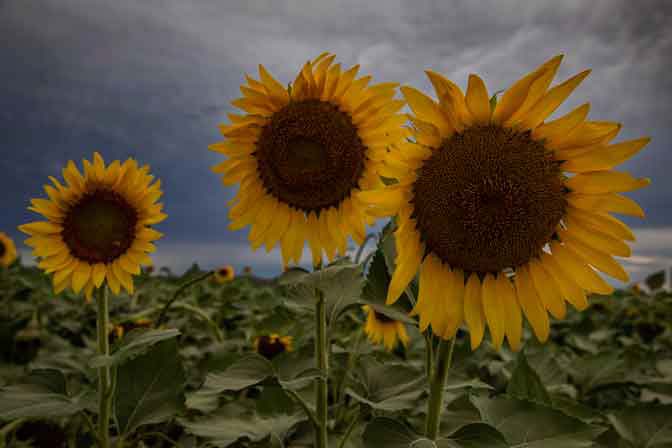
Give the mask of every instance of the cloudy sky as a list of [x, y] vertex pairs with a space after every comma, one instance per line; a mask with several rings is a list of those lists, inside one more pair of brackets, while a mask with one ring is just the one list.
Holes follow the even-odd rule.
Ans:
[[67, 160], [89, 158], [94, 150], [101, 151], [107, 160], [132, 156], [150, 165], [165, 187], [164, 203], [170, 218], [159, 226], [167, 235], [160, 243], [156, 262], [179, 271], [197, 260], [204, 268], [230, 262], [239, 269], [250, 264], [258, 272], [270, 275], [280, 270], [279, 253], [252, 252], [246, 245], [246, 231], [228, 232], [225, 203], [236, 191], [224, 188], [209, 167], [221, 159], [206, 147], [219, 139], [217, 124], [224, 122], [246, 73], [256, 74], [257, 64], [262, 63], [284, 83], [292, 80], [302, 63], [324, 51], [335, 52], [343, 66], [362, 65], [360, 73], [371, 73], [376, 81], [395, 81], [431, 92], [422, 70], [430, 68], [443, 73], [464, 88], [469, 73], [480, 73], [492, 92], [502, 88], [556, 54], [566, 54], [557, 79], [561, 80], [590, 67], [593, 73], [556, 114], [564, 113], [588, 100], [592, 104], [590, 119], [623, 122], [620, 141], [647, 135], [654, 140], [645, 150], [622, 166], [637, 176], [652, 177], [650, 188], [631, 194], [647, 211], [647, 220], [625, 220], [636, 229], [635, 256], [628, 265], [634, 279], [672, 261], [672, 176], [666, 175], [672, 165], [672, 129], [672, 77], [668, 74], [672, 61], [672, 3], [666, 0], [529, 1], [323, 1], [115, 0], [0, 0], [0, 189], [3, 193], [0, 229], [23, 241], [15, 226], [36, 218], [26, 208], [31, 197], [40, 197], [48, 175], [57, 175]]

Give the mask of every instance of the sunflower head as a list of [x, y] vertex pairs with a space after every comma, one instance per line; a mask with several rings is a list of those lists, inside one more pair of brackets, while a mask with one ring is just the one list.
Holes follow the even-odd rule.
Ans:
[[277, 334], [273, 334], [269, 335], [266, 335], [255, 338], [254, 345], [255, 351], [269, 360], [284, 352], [289, 352], [293, 351], [292, 344], [293, 337], [289, 336], [280, 336]]
[[388, 146], [402, 140], [408, 131], [400, 127], [407, 118], [396, 113], [403, 107], [404, 101], [394, 100], [397, 84], [385, 83], [369, 86], [370, 76], [357, 78], [358, 66], [342, 71], [340, 64], [333, 64], [335, 56], [325, 53], [306, 63], [289, 88], [285, 88], [260, 65], [259, 69], [260, 81], [246, 76], [248, 84], [240, 87], [244, 96], [231, 104], [245, 111], [244, 115], [229, 114], [231, 124], [220, 127], [225, 141], [210, 146], [211, 150], [224, 154], [229, 159], [212, 168], [214, 172], [223, 174], [222, 180], [225, 185], [240, 184], [240, 189], [230, 204], [230, 230], [237, 230], [251, 224], [249, 240], [254, 250], [264, 244], [268, 252], [279, 242], [285, 267], [292, 260], [299, 262], [306, 239], [310, 248], [314, 265], [321, 264], [323, 251], [330, 260], [347, 251], [347, 240], [351, 235], [358, 244], [365, 239], [365, 224], [374, 222], [364, 202], [355, 193], [382, 186], [377, 171]]
[[246, 275], [251, 275], [252, 273], [252, 267], [250, 266], [244, 266], [243, 270], [243, 274]]
[[546, 120], [590, 72], [583, 72], [549, 89], [562, 57], [555, 57], [513, 84], [498, 101], [491, 100], [482, 79], [470, 74], [466, 96], [456, 85], [435, 71], [426, 72], [437, 93], [438, 102], [409, 86], [401, 89], [411, 109], [412, 139], [392, 149], [380, 174], [399, 182], [379, 191], [359, 193], [360, 198], [374, 204], [372, 212], [381, 215], [398, 214], [396, 235], [397, 265], [389, 290], [388, 303], [394, 302], [419, 270], [420, 274], [419, 298], [412, 314], [419, 314], [422, 332], [431, 324], [434, 334], [451, 339], [463, 322], [469, 327], [472, 349], [480, 345], [487, 325], [494, 345], [498, 350], [505, 336], [514, 351], [520, 348], [523, 314], [539, 340], [544, 342], [549, 336], [549, 316], [564, 318], [567, 301], [579, 310], [587, 308], [586, 293], [608, 294], [614, 289], [596, 273], [596, 269], [625, 282], [629, 276], [612, 256], [630, 256], [630, 249], [624, 240], [634, 240], [631, 230], [610, 213], [643, 216], [643, 211], [635, 202], [619, 193], [645, 187], [650, 181], [611, 169], [644, 148], [650, 139], [645, 138], [610, 144], [622, 126], [618, 123], [586, 120], [590, 105], [585, 103], [559, 119]]
[[15, 261], [17, 257], [17, 253], [15, 245], [13, 241], [9, 236], [2, 232], [0, 232], [0, 267], [8, 267]]
[[376, 311], [368, 305], [364, 305], [362, 308], [368, 316], [365, 325], [364, 330], [371, 343], [376, 344], [383, 344], [387, 351], [392, 351], [400, 341], [405, 348], [408, 345], [409, 339], [404, 323], [390, 318], [384, 314]]
[[233, 266], [229, 265], [225, 265], [216, 269], [214, 276], [214, 281], [219, 284], [223, 284], [232, 281], [235, 277], [235, 272]]
[[76, 294], [84, 290], [87, 297], [91, 297], [93, 290], [106, 284], [117, 295], [123, 286], [129, 293], [133, 293], [133, 275], [140, 274], [140, 265], [148, 265], [152, 262], [147, 254], [156, 250], [152, 242], [163, 235], [150, 227], [166, 219], [161, 204], [156, 202], [162, 194], [159, 181], [154, 182], [154, 176], [148, 174], [149, 166], [139, 167], [135, 160], [129, 159], [122, 163], [115, 161], [107, 166], [100, 154], [94, 153], [93, 162], [83, 161], [84, 169], [82, 174], [71, 160], [63, 170], [64, 184], [50, 176], [53, 185], [43, 186], [49, 199], [32, 199], [29, 209], [44, 216], [46, 220], [20, 225], [19, 230], [31, 236], [24, 242], [33, 249], [33, 255], [42, 258], [38, 266], [48, 273], [53, 273], [53, 282], [55, 294], [70, 286]]

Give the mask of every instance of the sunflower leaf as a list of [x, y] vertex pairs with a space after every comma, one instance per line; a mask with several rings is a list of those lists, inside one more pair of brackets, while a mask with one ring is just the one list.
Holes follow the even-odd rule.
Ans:
[[509, 447], [503, 435], [496, 428], [484, 423], [479, 422], [469, 424], [462, 426], [451, 434], [448, 438], [444, 438], [437, 441], [437, 448], [507, 448]]
[[391, 319], [412, 324], [416, 322], [407, 315], [410, 310], [408, 301], [404, 293], [402, 300], [398, 300], [394, 305], [389, 306], [385, 304], [388, 289], [391, 277], [387, 270], [384, 253], [380, 246], [376, 251], [371, 262], [362, 294], [362, 303], [365, 303], [371, 307], [377, 312], [383, 314]]
[[607, 415], [609, 420], [619, 435], [630, 442], [636, 447], [664, 448], [672, 446], [672, 405], [639, 405], [632, 407], [628, 407], [616, 413]]
[[377, 417], [368, 423], [364, 431], [363, 436], [364, 446], [372, 448], [388, 447], [391, 448], [406, 448], [410, 446], [422, 446], [415, 443], [420, 437], [413, 431], [399, 421], [383, 417]]
[[520, 399], [526, 399], [548, 405], [552, 404], [550, 396], [535, 370], [529, 365], [523, 350], [519, 354], [514, 371], [507, 388], [507, 394]]
[[144, 354], [148, 351], [156, 344], [165, 340], [174, 338], [180, 335], [180, 331], [176, 329], [159, 330], [138, 328], [130, 332], [113, 347], [111, 355], [107, 356], [97, 356], [91, 359], [90, 366], [96, 368], [106, 366], [112, 366], [122, 364]]

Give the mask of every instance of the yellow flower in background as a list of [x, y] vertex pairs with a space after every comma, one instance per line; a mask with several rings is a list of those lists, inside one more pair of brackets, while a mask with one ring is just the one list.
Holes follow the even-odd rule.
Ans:
[[255, 338], [254, 345], [255, 351], [268, 359], [272, 359], [281, 353], [293, 351], [292, 344], [293, 337], [289, 336], [280, 336], [277, 334], [273, 334], [269, 335], [266, 335]]
[[223, 284], [232, 281], [235, 277], [235, 272], [233, 266], [229, 265], [221, 267], [216, 270], [214, 276], [214, 281], [219, 284]]
[[115, 161], [106, 166], [101, 155], [95, 152], [92, 163], [83, 159], [84, 173], [80, 172], [71, 160], [63, 170], [64, 184], [50, 176], [53, 185], [45, 185], [44, 189], [50, 199], [32, 199], [29, 209], [43, 215], [47, 220], [21, 225], [18, 229], [31, 236], [24, 242], [33, 249], [33, 255], [42, 259], [37, 266], [53, 275], [54, 292], [58, 293], [70, 286], [76, 294], [83, 291], [89, 299], [93, 290], [107, 284], [115, 295], [119, 293], [122, 286], [131, 294], [134, 290], [132, 276], [140, 273], [140, 265], [151, 265], [151, 259], [147, 254], [156, 251], [153, 242], [163, 235], [150, 227], [164, 220], [166, 216], [162, 211], [162, 204], [156, 202], [162, 194], [159, 181], [153, 182], [154, 176], [148, 174], [149, 166], [139, 167], [135, 160], [129, 159], [122, 163]]
[[306, 239], [310, 248], [314, 265], [320, 264], [323, 250], [330, 261], [336, 253], [345, 254], [349, 235], [360, 245], [365, 239], [365, 224], [373, 224], [373, 217], [367, 214], [366, 204], [353, 193], [382, 186], [377, 169], [390, 144], [403, 140], [408, 131], [400, 127], [407, 119], [397, 113], [404, 105], [403, 101], [394, 99], [397, 83], [384, 83], [368, 86], [371, 76], [356, 78], [359, 66], [342, 71], [340, 64], [332, 64], [336, 56], [325, 53], [306, 63], [289, 89], [273, 78], [263, 66], [259, 66], [260, 82], [246, 75], [248, 84], [241, 86], [243, 97], [231, 103], [247, 113], [243, 115], [229, 114], [232, 124], [220, 126], [226, 141], [212, 145], [210, 149], [228, 156], [227, 160], [213, 167], [213, 171], [223, 174], [223, 185], [239, 184], [239, 190], [229, 205], [230, 230], [237, 230], [251, 224], [248, 239], [255, 250], [263, 244], [269, 252], [279, 242], [285, 267], [292, 260], [299, 263]]
[[409, 339], [404, 323], [390, 318], [383, 314], [377, 312], [372, 308], [365, 304], [362, 308], [367, 314], [367, 318], [364, 330], [372, 344], [383, 344], [387, 351], [393, 351], [399, 341], [406, 347], [408, 345]]
[[622, 127], [618, 123], [586, 120], [590, 104], [582, 105], [559, 119], [545, 121], [590, 72], [583, 72], [549, 89], [562, 57], [555, 57], [513, 84], [492, 108], [484, 82], [477, 75], [470, 75], [466, 96], [455, 84], [436, 72], [426, 71], [439, 99], [438, 103], [412, 87], [401, 87], [411, 109], [414, 140], [392, 148], [381, 175], [398, 179], [398, 183], [376, 192], [360, 193], [362, 200], [376, 203], [374, 211], [380, 215], [398, 214], [396, 235], [397, 261], [386, 301], [394, 303], [419, 270], [420, 292], [413, 313], [419, 315], [421, 332], [431, 325], [435, 334], [451, 339], [464, 321], [470, 332], [472, 350], [480, 345], [487, 324], [495, 348], [500, 349], [505, 335], [512, 349], [520, 349], [523, 314], [540, 341], [546, 341], [549, 334], [549, 314], [560, 319], [566, 315], [565, 300], [581, 311], [587, 307], [586, 293], [610, 294], [613, 289], [594, 269], [626, 282], [629, 277], [613, 256], [626, 257], [632, 252], [624, 240], [635, 240], [630, 228], [609, 214], [614, 213], [643, 217], [644, 213], [634, 201], [620, 194], [649, 185], [649, 179], [635, 179], [628, 173], [611, 170], [641, 150], [650, 140], [645, 138], [610, 144]]
[[17, 257], [17, 253], [15, 245], [13, 241], [9, 236], [2, 232], [0, 232], [0, 266], [7, 267], [11, 265], [15, 261]]

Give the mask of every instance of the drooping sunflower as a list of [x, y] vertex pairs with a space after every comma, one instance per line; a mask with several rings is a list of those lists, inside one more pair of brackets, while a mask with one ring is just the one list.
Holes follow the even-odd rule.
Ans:
[[230, 265], [226, 265], [219, 268], [215, 271], [214, 277], [214, 281], [219, 284], [224, 284], [229, 282], [233, 280], [235, 276], [234, 268]]
[[11, 265], [15, 261], [17, 257], [17, 253], [15, 245], [13, 241], [9, 236], [2, 232], [0, 232], [0, 266], [7, 267]]
[[289, 352], [293, 351], [292, 343], [293, 339], [292, 336], [280, 336], [277, 334], [273, 334], [269, 335], [265, 335], [255, 338], [254, 343], [255, 351], [269, 360], [284, 352]]
[[477, 75], [470, 75], [466, 95], [453, 83], [435, 71], [425, 71], [437, 93], [438, 102], [411, 87], [400, 88], [410, 105], [413, 139], [391, 149], [381, 175], [396, 178], [399, 182], [378, 192], [360, 193], [364, 201], [375, 202], [375, 213], [398, 215], [396, 234], [397, 262], [387, 299], [392, 304], [419, 270], [420, 293], [413, 313], [419, 315], [422, 332], [431, 324], [434, 333], [450, 339], [464, 320], [469, 328], [472, 348], [480, 346], [487, 325], [495, 348], [499, 349], [505, 336], [514, 351], [520, 348], [523, 314], [539, 340], [544, 342], [549, 336], [549, 313], [557, 319], [566, 316], [565, 300], [581, 311], [587, 307], [586, 293], [609, 294], [613, 289], [594, 269], [626, 282], [629, 277], [613, 256], [628, 257], [631, 250], [624, 240], [635, 240], [630, 228], [609, 214], [614, 213], [643, 217], [643, 211], [633, 200], [619, 194], [646, 186], [650, 181], [611, 169], [638, 152], [650, 141], [646, 138], [610, 144], [622, 126], [618, 123], [586, 120], [590, 104], [585, 104], [557, 119], [545, 121], [590, 72], [585, 71], [549, 89], [562, 57], [558, 55], [513, 84], [496, 103], [490, 100], [484, 82]]
[[150, 227], [164, 220], [166, 216], [162, 211], [162, 204], [156, 202], [162, 194], [159, 181], [153, 182], [154, 176], [148, 174], [149, 166], [139, 167], [135, 160], [129, 159], [122, 163], [116, 160], [106, 166], [100, 154], [96, 152], [93, 157], [93, 163], [83, 159], [84, 173], [80, 173], [74, 162], [70, 161], [63, 170], [64, 184], [50, 176], [53, 185], [45, 185], [44, 189], [50, 199], [32, 199], [29, 209], [43, 215], [48, 220], [29, 223], [19, 226], [19, 230], [31, 236], [24, 242], [33, 249], [33, 255], [42, 259], [37, 265], [48, 273], [53, 273], [53, 287], [56, 294], [70, 286], [76, 294], [83, 291], [89, 299], [93, 290], [107, 284], [114, 294], [118, 294], [122, 286], [131, 294], [134, 289], [132, 276], [140, 273], [140, 265], [151, 265], [151, 260], [147, 254], [156, 250], [152, 241], [159, 239], [163, 234]]
[[229, 159], [213, 167], [213, 171], [223, 174], [223, 185], [239, 184], [239, 190], [229, 204], [230, 229], [235, 231], [251, 224], [248, 239], [255, 250], [264, 243], [268, 252], [279, 242], [285, 267], [292, 260], [299, 262], [305, 241], [309, 244], [314, 265], [321, 263], [323, 250], [330, 260], [346, 251], [348, 236], [361, 244], [365, 237], [365, 224], [373, 224], [373, 217], [367, 214], [367, 205], [353, 193], [382, 186], [377, 171], [388, 145], [403, 140], [408, 131], [400, 126], [407, 120], [399, 112], [405, 102], [394, 99], [397, 83], [384, 83], [368, 86], [370, 75], [356, 79], [359, 65], [342, 72], [340, 64], [332, 64], [336, 56], [324, 53], [303, 66], [290, 88], [286, 88], [271, 76], [263, 66], [259, 66], [260, 82], [246, 75], [248, 84], [240, 87], [244, 96], [231, 103], [247, 113], [243, 115], [228, 114], [232, 124], [220, 126], [226, 141], [209, 146], [211, 150], [227, 155]]
[[383, 344], [387, 351], [392, 351], [397, 345], [400, 341], [404, 346], [408, 346], [409, 338], [405, 326], [403, 322], [392, 319], [384, 314], [377, 312], [372, 308], [365, 304], [362, 308], [367, 314], [367, 319], [365, 325], [364, 330], [369, 340], [374, 344]]

